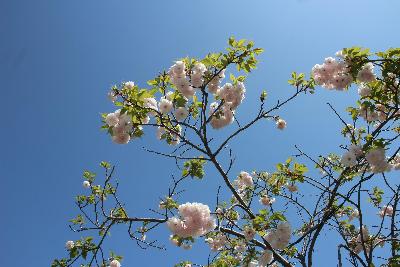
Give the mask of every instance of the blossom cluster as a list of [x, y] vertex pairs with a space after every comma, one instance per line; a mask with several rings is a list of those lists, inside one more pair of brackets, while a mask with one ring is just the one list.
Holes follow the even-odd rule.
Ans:
[[392, 217], [394, 212], [393, 206], [389, 205], [385, 205], [387, 206], [383, 206], [381, 210], [379, 211], [378, 215], [383, 218], [385, 216]]
[[276, 127], [281, 130], [285, 129], [286, 127], [286, 123], [287, 125], [286, 121], [280, 118], [276, 120]]
[[208, 233], [213, 230], [216, 226], [215, 220], [210, 214], [210, 210], [208, 206], [200, 203], [187, 203], [179, 206], [178, 209], [180, 217], [181, 218], [173, 217], [168, 220], [167, 225], [171, 232], [176, 235], [183, 238], [192, 237], [197, 237]]
[[385, 149], [383, 148], [375, 148], [366, 153], [365, 157], [371, 167], [371, 171], [375, 173], [385, 172], [386, 171], [390, 171], [392, 167], [388, 162], [385, 155]]
[[[236, 109], [243, 101], [245, 92], [246, 91], [243, 82], [238, 81], [233, 85], [230, 83], [226, 83], [220, 88], [221, 79], [222, 81], [225, 77], [225, 70], [223, 69], [216, 74], [207, 84], [209, 92], [215, 95], [221, 102], [212, 102], [209, 109], [209, 115], [211, 116], [210, 125], [215, 129], [219, 129], [234, 122], [234, 113]], [[204, 76], [207, 70], [206, 66], [202, 63], [195, 63], [189, 72], [186, 68], [184, 61], [177, 61], [169, 70], [169, 74], [171, 82], [183, 96], [188, 98], [193, 96], [195, 93], [195, 88], [199, 88], [205, 84]], [[177, 119], [187, 117], [188, 113], [185, 108], [181, 108], [174, 113]], [[162, 102], [166, 102], [168, 107], [165, 111], [169, 112], [172, 108], [172, 102], [168, 102], [166, 99]]]
[[[120, 144], [127, 144], [132, 137], [135, 130], [142, 130], [142, 127], [140, 125], [135, 127], [132, 122], [131, 117], [126, 113], [121, 114], [121, 109], [119, 109], [114, 112], [107, 114], [105, 118], [105, 122], [110, 128], [111, 126], [112, 139], [115, 143]], [[143, 122], [144, 123], [148, 123], [148, 120]]]
[[365, 121], [370, 122], [383, 121], [387, 119], [387, 110], [384, 105], [380, 104], [376, 104], [374, 109], [370, 109], [372, 108], [365, 106], [367, 105], [361, 105], [358, 112], [359, 114], [357, 115], [365, 120]]
[[244, 99], [246, 90], [243, 82], [237, 81], [236, 84], [226, 83], [221, 87], [216, 90], [216, 95], [221, 101], [220, 103], [216, 102], [211, 103], [209, 113], [212, 117], [210, 122], [212, 127], [216, 129], [219, 129], [228, 125], [234, 122], [234, 116], [236, 108], [241, 104]]
[[264, 237], [266, 241], [270, 243], [273, 249], [284, 249], [289, 243], [291, 236], [291, 228], [289, 223], [285, 222], [282, 222], [278, 224], [276, 229], [272, 230], [265, 235]]
[[190, 250], [192, 247], [192, 246], [189, 241], [190, 240], [183, 240], [179, 237], [175, 235], [170, 235], [170, 240], [173, 245], [180, 247], [186, 250]]
[[[360, 105], [358, 112], [358, 116], [362, 118], [368, 122], [381, 122], [385, 121], [388, 117], [389, 111], [385, 105], [380, 103], [375, 103], [374, 106], [363, 104]], [[396, 76], [392, 73], [388, 73], [384, 85], [380, 88], [382, 88], [384, 93], [390, 93], [390, 91], [394, 91], [394, 92], [399, 90], [399, 83], [396, 78]], [[368, 98], [373, 95], [372, 88], [366, 83], [361, 83], [358, 88], [358, 93], [361, 98]], [[400, 111], [395, 115], [400, 115]]]
[[358, 81], [363, 82], [361, 83], [366, 83], [370, 82], [375, 81], [376, 77], [374, 73], [374, 65], [370, 62], [364, 65], [358, 73], [357, 76]]
[[323, 65], [317, 64], [313, 67], [312, 72], [312, 76], [317, 84], [327, 89], [343, 90], [350, 85], [354, 81], [351, 75], [348, 71], [348, 66], [344, 61], [338, 60], [332, 57], [325, 58]]
[[356, 218], [359, 218], [360, 217], [360, 213], [359, 213], [358, 209], [355, 209], [352, 211], [351, 212], [348, 217], [349, 217], [349, 221], [351, 221]]
[[363, 152], [361, 146], [356, 145], [352, 145], [348, 148], [350, 149], [343, 155], [341, 159], [341, 163], [346, 167], [351, 167], [356, 165], [357, 163], [357, 159], [361, 157], [363, 154]]
[[237, 189], [237, 191], [242, 198], [245, 197], [246, 193], [246, 191], [247, 193], [249, 188], [253, 187], [254, 181], [253, 183], [253, 178], [248, 172], [242, 171], [233, 182], [233, 184]]
[[207, 70], [206, 66], [202, 63], [196, 63], [191, 70], [191, 72], [188, 76], [186, 67], [185, 62], [181, 61], [176, 61], [174, 65], [169, 69], [168, 73], [170, 77], [171, 82], [181, 94], [188, 98], [193, 96], [195, 93], [195, 88], [199, 88], [203, 85], [204, 81], [204, 75]]
[[234, 110], [241, 104], [245, 97], [244, 93], [245, 94], [246, 90], [244, 85], [243, 82], [238, 81], [237, 83], [233, 85], [230, 83], [225, 83], [224, 86], [217, 91], [217, 95], [218, 95], [220, 99], [224, 100], [225, 103], [229, 105], [232, 110]]
[[246, 243], [245, 243], [241, 241], [239, 241], [234, 247], [234, 251], [239, 255], [244, 252], [245, 252], [247, 248]]
[[366, 251], [368, 254], [371, 248], [371, 242], [368, 241], [372, 241], [372, 247], [381, 246], [381, 248], [384, 244], [384, 240], [378, 237], [372, 240], [372, 238], [374, 238], [369, 232], [368, 228], [366, 226], [362, 226], [361, 231], [360, 230], [358, 235], [349, 240], [349, 242], [352, 246], [352, 249], [354, 253], [358, 254], [364, 250], [364, 247]]
[[[179, 126], [179, 121], [185, 120], [189, 116], [191, 111], [188, 107], [189, 99], [195, 95], [196, 89], [203, 88], [207, 85], [209, 93], [210, 91], [218, 101], [211, 104], [209, 110], [210, 117], [208, 121], [213, 129], [219, 129], [233, 123], [235, 111], [242, 102], [246, 91], [243, 81], [235, 81], [235, 84], [227, 83], [220, 87], [221, 82], [225, 77], [225, 68], [219, 71], [208, 81], [204, 80], [207, 73], [207, 68], [202, 62], [198, 62], [187, 68], [185, 61], [176, 61], [170, 68], [168, 72], [169, 80], [177, 92], [169, 91], [164, 94], [158, 101], [153, 97], [148, 97], [143, 99], [143, 104], [139, 102], [135, 103], [148, 111], [144, 118], [138, 118], [140, 122], [133, 123], [131, 116], [118, 110], [105, 116], [104, 120], [110, 131], [112, 139], [116, 144], [126, 144], [132, 139], [142, 134], [135, 134], [135, 130], [142, 133], [142, 125], [149, 123], [151, 117], [156, 116], [160, 117], [167, 114], [175, 126], [169, 125], [165, 128], [163, 124], [158, 127], [157, 134], [158, 139], [166, 139], [168, 144], [175, 145], [179, 144], [180, 140], [180, 128], [174, 129], [170, 129]], [[136, 88], [134, 82], [123, 82], [121, 92], [130, 92]], [[113, 89], [109, 94], [109, 98], [114, 102], [123, 94]], [[178, 95], [183, 100], [177, 103], [176, 99]], [[124, 103], [127, 103], [127, 99], [123, 97]]]
[[367, 240], [369, 237], [369, 232], [367, 227], [365, 226], [363, 226], [360, 232], [357, 236], [352, 238], [349, 243], [354, 245], [353, 252], [357, 254], [359, 254], [362, 250], [363, 252], [363, 239], [364, 241]]
[[391, 163], [392, 163], [393, 168], [396, 170], [400, 170], [400, 155], [396, 155], [393, 159]]
[[[266, 241], [270, 243], [273, 249], [284, 249], [289, 243], [291, 235], [291, 228], [288, 222], [282, 222], [277, 225], [277, 228], [267, 233], [264, 237]], [[253, 259], [248, 263], [242, 266], [245, 267], [257, 267], [276, 266], [275, 263], [271, 264], [273, 257], [272, 251], [267, 249], [262, 252], [258, 259]], [[255, 233], [254, 229], [250, 227], [245, 227], [244, 232], [245, 239], [249, 240], [253, 238]], [[234, 248], [235, 252], [239, 253], [239, 257], [246, 249], [246, 245], [243, 243], [238, 243]]]
[[259, 261], [255, 260], [253, 260], [246, 265], [241, 266], [244, 267], [267, 267], [265, 266], [272, 267], [278, 267], [277, 263], [275, 262], [271, 264], [264, 264], [264, 262], [261, 257]]
[[[129, 82], [124, 82], [122, 85], [122, 89], [128, 90], [132, 90], [133, 89], [135, 85], [133, 81], [127, 81]], [[107, 97], [108, 95], [109, 100], [113, 102], [113, 103], [117, 101], [118, 97], [118, 96], [114, 90], [112, 90], [108, 93]]]
[[252, 187], [253, 185], [253, 179], [251, 175], [248, 172], [242, 171], [238, 176], [236, 180], [234, 180], [234, 185], [239, 189], [237, 190], [242, 191], [249, 187]]
[[[393, 168], [398, 169], [399, 164], [395, 158], [392, 164], [389, 163], [385, 155], [385, 149], [378, 147], [370, 150], [365, 154], [365, 160], [369, 163], [370, 167], [370, 171], [377, 173], [389, 171]], [[341, 163], [346, 167], [351, 167], [357, 165], [358, 161], [364, 154], [363, 150], [362, 150], [361, 146], [357, 145], [351, 145], [348, 151], [343, 155], [341, 159]]]
[[268, 250], [265, 250], [258, 259], [258, 265], [259, 267], [263, 267], [272, 266], [270, 265], [269, 265], [273, 258], [273, 256], [272, 251]]
[[298, 190], [298, 186], [293, 183], [288, 183], [286, 186], [287, 189], [292, 193], [297, 192]]
[[117, 260], [112, 260], [110, 263], [110, 267], [120, 267], [121, 265], [119, 261]]
[[213, 94], [216, 94], [220, 89], [220, 85], [221, 81], [225, 78], [225, 69], [222, 69], [220, 72], [211, 79], [207, 86], [208, 86], [208, 91]]
[[[257, 267], [276, 266], [275, 264], [269, 265], [272, 261], [273, 257], [272, 251], [268, 250], [264, 250], [258, 258], [257, 260], [253, 260], [246, 264], [241, 266], [253, 266]], [[212, 251], [219, 251], [223, 249], [223, 248], [230, 243], [225, 235], [219, 233], [213, 238], [210, 237], [205, 240], [209, 245]], [[244, 253], [247, 249], [247, 245], [239, 239], [233, 248], [235, 260], [236, 259], [240, 261], [244, 259]]]
[[242, 265], [242, 267], [275, 267], [279, 266], [275, 262], [271, 264], [271, 262], [273, 258], [272, 252], [268, 250], [265, 250], [257, 260], [252, 260], [247, 264], [246, 265]]
[[180, 137], [182, 129], [180, 125], [176, 125], [173, 130], [168, 130], [164, 127], [159, 126], [157, 129], [157, 138], [160, 140], [164, 138], [172, 145], [178, 145], [180, 142]]
[[265, 206], [270, 206], [275, 202], [275, 198], [271, 197], [270, 197], [266, 194], [262, 194], [259, 200], [260, 204], [261, 204]]
[[67, 241], [65, 245], [66, 249], [69, 250], [73, 249], [75, 245], [74, 241]]
[[85, 180], [82, 184], [83, 187], [87, 189], [88, 187], [89, 189], [91, 185], [90, 182]]
[[250, 226], [245, 226], [243, 232], [243, 234], [244, 236], [247, 241], [251, 241], [255, 236], [256, 232], [254, 228]]
[[209, 245], [211, 250], [214, 251], [218, 251], [223, 249], [228, 240], [226, 236], [224, 234], [220, 233], [219, 232], [216, 236], [211, 238], [211, 237], [206, 238], [205, 240], [208, 244]]
[[[349, 86], [350, 86], [353, 81], [353, 77], [349, 71], [350, 69], [350, 62], [346, 62], [346, 60], [343, 60], [343, 53], [344, 52], [340, 51], [335, 54], [338, 56], [338, 60], [332, 57], [325, 58], [324, 63], [322, 64], [316, 64], [312, 69], [312, 76], [317, 84], [325, 88], [330, 90], [334, 89], [339, 90], [343, 90]], [[357, 79], [359, 82], [366, 83], [374, 81], [376, 77], [374, 73], [374, 66], [371, 62], [364, 64], [357, 74]]]
[[[121, 110], [119, 109], [112, 113], [107, 114], [105, 117], [105, 122], [111, 130], [112, 140], [118, 144], [126, 144], [135, 137], [135, 131], [142, 131], [142, 127], [140, 124], [145, 125], [149, 123], [151, 116], [155, 116], [159, 112], [162, 114], [169, 113], [173, 109], [172, 96], [172, 92], [170, 92], [161, 98], [159, 102], [154, 98], [145, 98], [143, 107], [148, 110], [147, 116], [142, 119], [139, 125], [134, 125], [130, 116], [126, 113], [121, 114]], [[164, 127], [158, 127], [157, 134], [157, 138], [160, 139], [164, 138], [168, 140], [170, 144], [175, 145], [180, 143], [181, 126], [177, 124], [175, 127], [171, 126], [168, 130]], [[183, 120], [188, 116], [189, 112], [185, 107], [180, 107], [175, 109], [175, 118], [178, 120]]]

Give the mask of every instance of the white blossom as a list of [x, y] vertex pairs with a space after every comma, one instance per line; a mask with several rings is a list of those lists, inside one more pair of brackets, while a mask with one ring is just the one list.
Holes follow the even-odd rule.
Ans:
[[88, 181], [84, 181], [83, 183], [83, 187], [86, 188], [90, 188], [90, 182]]
[[129, 81], [124, 83], [124, 87], [127, 89], [133, 89], [134, 87], [134, 82], [133, 81]]
[[184, 107], [180, 107], [178, 108], [177, 108], [175, 112], [175, 116], [176, 120], [182, 120], [186, 119], [187, 115], [188, 117], [189, 111]]
[[366, 63], [359, 72], [357, 76], [357, 79], [361, 82], [367, 83], [370, 82], [374, 81], [376, 78], [374, 72], [374, 67], [372, 63], [370, 62], [368, 63]]
[[293, 184], [290, 184], [286, 185], [286, 186], [289, 191], [293, 193], [293, 192], [297, 192], [298, 190], [298, 189], [297, 185]]
[[341, 159], [341, 163], [346, 167], [351, 167], [356, 165], [357, 163], [357, 159], [355, 154], [351, 151], [347, 151], [342, 157]]
[[264, 196], [261, 196], [259, 201], [262, 205], [269, 206], [275, 202], [275, 198], [272, 198], [266, 195], [262, 195]]
[[282, 119], [278, 119], [276, 122], [276, 125], [278, 129], [282, 130], [286, 128], [286, 121]]
[[272, 261], [273, 257], [272, 251], [268, 250], [265, 250], [258, 259], [259, 266], [257, 267], [267, 267], [270, 262]]
[[165, 98], [161, 98], [158, 104], [159, 108], [159, 111], [164, 114], [168, 113], [172, 110], [173, 106], [173, 103], [169, 100]]
[[121, 265], [119, 261], [118, 260], [114, 260], [110, 262], [110, 267], [120, 267]]
[[112, 137], [112, 141], [118, 144], [125, 144], [129, 143], [130, 139], [130, 135], [127, 133], [119, 133], [121, 134], [113, 135]]
[[66, 249], [69, 250], [73, 249], [75, 245], [74, 241], [67, 241], [65, 245]]
[[108, 99], [112, 102], [114, 103], [117, 99], [117, 97], [114, 92], [115, 91], [110, 91], [107, 95]]
[[216, 226], [214, 218], [210, 216], [210, 210], [208, 206], [200, 203], [187, 203], [185, 204], [181, 204], [178, 208], [179, 213], [181, 218], [173, 217], [167, 221], [167, 225], [171, 232], [176, 235], [184, 238], [189, 237], [195, 237], [203, 235], [213, 230]]
[[243, 234], [246, 240], [249, 241], [253, 239], [256, 233], [255, 229], [249, 226], [246, 226], [243, 231]]
[[394, 212], [393, 206], [389, 205], [385, 206], [384, 205], [378, 214], [379, 216], [383, 218], [385, 216], [391, 217], [393, 216], [393, 212]]
[[359, 218], [359, 211], [356, 209], [354, 209], [349, 216], [349, 221], [353, 220], [355, 218]]
[[358, 89], [358, 93], [361, 97], [365, 97], [370, 96], [372, 89], [368, 86], [366, 84], [362, 83], [359, 87]]
[[274, 249], [284, 249], [289, 243], [291, 235], [291, 229], [290, 225], [286, 222], [283, 222], [279, 223], [276, 229], [272, 230], [265, 235], [264, 237], [271, 245]]
[[105, 119], [106, 124], [111, 127], [113, 127], [117, 125], [119, 121], [119, 116], [117, 114], [113, 113], [109, 113], [109, 115], [108, 113]]

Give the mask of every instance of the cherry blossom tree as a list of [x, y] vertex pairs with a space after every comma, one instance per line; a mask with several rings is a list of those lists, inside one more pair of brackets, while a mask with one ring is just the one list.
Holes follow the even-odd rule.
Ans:
[[[79, 214], [71, 220], [70, 229], [88, 237], [66, 243], [67, 256], [53, 261], [52, 266], [121, 266], [122, 257], [103, 248], [109, 233], [119, 224], [127, 229], [128, 237], [142, 247], [150, 249], [165, 249], [152, 234], [152, 230], [163, 225], [165, 233], [176, 246], [188, 249], [196, 242], [207, 242], [212, 256], [203, 262], [177, 261], [176, 266], [286, 266], [314, 267], [314, 259], [319, 256], [315, 246], [327, 230], [338, 235], [336, 266], [400, 266], [400, 246], [398, 220], [400, 182], [391, 175], [400, 169], [399, 138], [400, 49], [390, 49], [384, 52], [372, 53], [360, 47], [345, 48], [313, 67], [309, 79], [305, 74], [293, 72], [289, 83], [293, 88], [292, 95], [275, 103], [268, 102], [266, 90], [261, 92], [255, 116], [244, 122], [239, 122], [236, 116], [245, 97], [245, 78], [257, 66], [257, 56], [264, 50], [254, 47], [254, 42], [230, 38], [226, 52], [208, 54], [203, 59], [183, 58], [174, 62], [170, 69], [160, 73], [143, 88], [131, 81], [113, 86], [108, 96], [118, 109], [102, 116], [103, 128], [116, 144], [125, 145], [148, 133], [166, 144], [163, 151], [146, 150], [156, 155], [174, 159], [181, 172], [179, 177], [172, 176], [171, 186], [156, 207], [151, 208], [152, 216], [130, 215], [118, 193], [119, 184], [114, 178], [115, 166], [101, 161], [104, 177], [98, 177], [92, 172], [85, 170], [83, 186], [88, 193], [75, 197]], [[276, 170], [249, 170], [241, 165], [242, 173], [231, 173], [235, 155], [229, 145], [259, 121], [275, 122], [277, 130], [285, 130], [287, 123], [279, 114], [280, 110], [300, 97], [305, 97], [320, 88], [339, 91], [333, 94], [358, 94], [358, 101], [344, 111], [337, 111], [332, 103], [328, 105], [344, 127], [337, 132], [346, 138], [346, 143], [337, 145], [343, 150], [340, 156], [332, 153], [314, 158], [301, 147], [296, 145], [297, 154], [276, 165]], [[178, 197], [186, 184], [207, 176], [204, 170], [205, 164], [215, 170], [224, 186], [217, 189], [216, 203], [179, 202]], [[301, 198], [305, 190], [312, 192], [315, 198]], [[226, 200], [220, 196], [223, 191], [232, 196]], [[296, 220], [286, 218], [289, 213], [296, 214]], [[319, 175], [309, 174], [312, 167]], [[240, 75], [229, 74], [234, 69]], [[377, 211], [369, 215], [367, 209]]]

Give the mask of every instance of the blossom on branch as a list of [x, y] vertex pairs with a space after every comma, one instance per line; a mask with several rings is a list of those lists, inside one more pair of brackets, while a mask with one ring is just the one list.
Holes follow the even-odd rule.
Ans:
[[178, 209], [180, 217], [173, 217], [168, 220], [167, 225], [171, 232], [176, 235], [183, 238], [190, 237], [197, 237], [206, 234], [211, 231], [216, 227], [215, 220], [210, 214], [210, 210], [208, 206], [200, 203], [187, 203], [179, 206]]

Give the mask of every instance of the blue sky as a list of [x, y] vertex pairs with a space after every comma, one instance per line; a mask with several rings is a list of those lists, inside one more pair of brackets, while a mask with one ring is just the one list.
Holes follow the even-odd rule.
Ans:
[[[374, 1], [323, 0], [245, 1], [201, 1], [67, 0], [5, 0], [0, 2], [0, 78], [3, 102], [0, 109], [4, 116], [1, 134], [0, 176], [2, 183], [0, 197], [2, 240], [1, 258], [3, 266], [49, 266], [53, 258], [63, 256], [65, 240], [80, 238], [68, 230], [66, 221], [78, 213], [73, 205], [73, 196], [83, 192], [81, 174], [84, 169], [96, 170], [99, 161], [106, 160], [117, 164], [117, 173], [123, 188], [121, 194], [133, 212], [144, 213], [148, 207], [156, 207], [159, 196], [165, 194], [170, 174], [175, 173], [174, 162], [146, 153], [140, 147], [145, 146], [168, 149], [154, 139], [154, 133], [149, 131], [145, 138], [125, 146], [114, 145], [104, 133], [100, 131], [100, 113], [114, 110], [105, 96], [110, 85], [130, 79], [143, 86], [161, 70], [170, 66], [173, 60], [185, 56], [200, 57], [211, 51], [224, 50], [228, 36], [250, 39], [265, 50], [258, 69], [248, 78], [246, 99], [239, 112], [242, 119], [254, 114], [253, 108], [262, 89], [268, 89], [271, 105], [275, 99], [289, 95], [291, 89], [286, 83], [291, 71], [309, 72], [312, 66], [343, 47], [358, 45], [377, 50], [400, 46], [400, 38], [398, 34], [400, 2], [396, 0]], [[348, 93], [327, 92], [320, 88], [315, 95], [298, 99], [280, 113], [288, 122], [288, 128], [283, 132], [275, 131], [273, 123], [261, 122], [233, 144], [238, 157], [234, 171], [258, 169], [268, 170], [294, 152], [294, 144], [298, 144], [312, 155], [336, 151], [343, 140], [338, 134], [340, 124], [329, 110], [325, 102], [331, 102], [340, 110], [352, 103], [356, 98], [355, 90]], [[108, 244], [125, 257], [124, 266], [170, 266], [182, 259], [194, 259], [205, 263], [208, 250], [201, 245], [189, 252], [168, 246], [168, 252], [140, 249], [126, 238], [125, 231], [115, 231]], [[203, 201], [213, 204], [218, 179], [211, 170], [203, 181], [189, 187], [189, 192], [183, 197], [189, 201]], [[163, 227], [154, 237], [168, 244], [168, 232]], [[336, 253], [323, 255], [334, 257]]]

